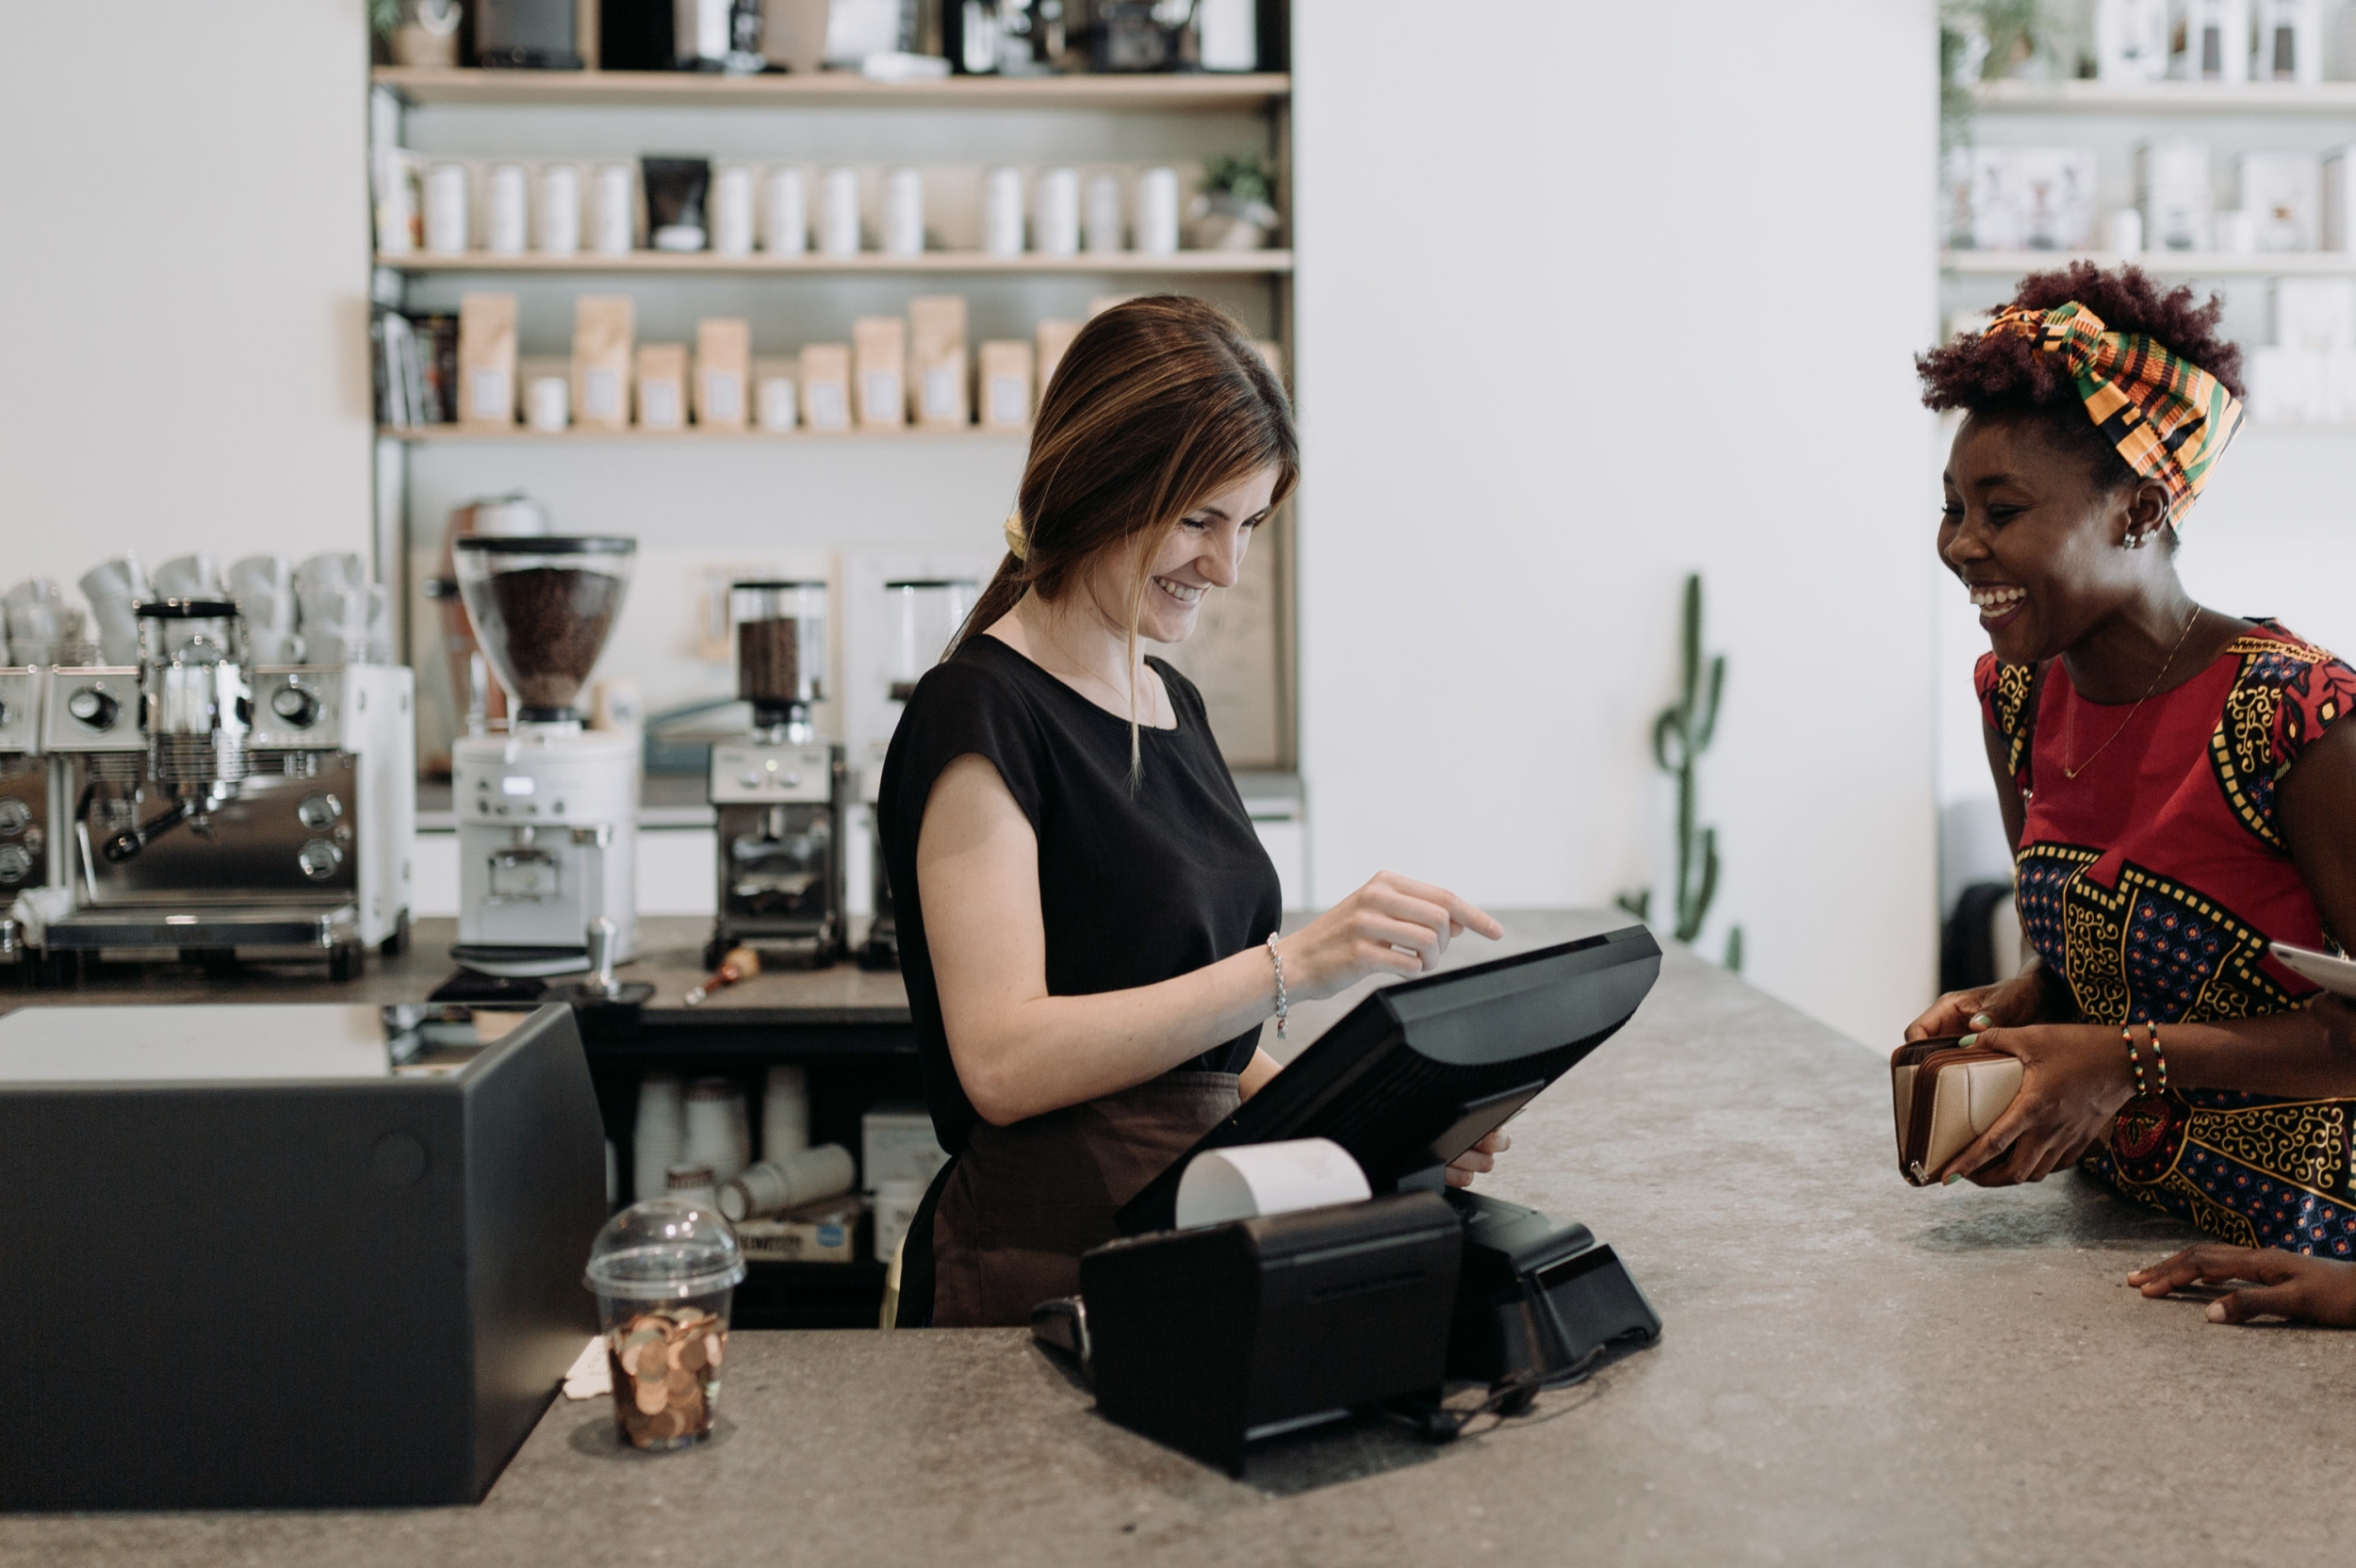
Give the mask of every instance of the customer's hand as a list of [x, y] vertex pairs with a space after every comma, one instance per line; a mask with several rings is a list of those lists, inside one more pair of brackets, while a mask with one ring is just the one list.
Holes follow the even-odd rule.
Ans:
[[2076, 1162], [2098, 1138], [2106, 1123], [2135, 1094], [2128, 1055], [2117, 1031], [2104, 1026], [2039, 1024], [2023, 1027], [1985, 1029], [1965, 1040], [2016, 1056], [2024, 1066], [2020, 1093], [1992, 1126], [1942, 1168], [1943, 1180], [1968, 1179], [1987, 1186], [2040, 1181], [2053, 1170]]
[[2275, 1250], [2207, 1244], [2186, 1249], [2152, 1266], [2129, 1273], [2127, 1279], [2148, 1298], [2160, 1298], [2192, 1283], [2244, 1283], [2209, 1303], [2206, 1315], [2212, 1322], [2241, 1323], [2265, 1315], [2333, 1327], [2356, 1327], [2356, 1264]]
[[1458, 1187], [1470, 1187], [1477, 1174], [1493, 1170], [1496, 1166], [1495, 1156], [1510, 1149], [1513, 1139], [1505, 1131], [1499, 1129], [1489, 1134], [1451, 1162], [1445, 1173], [1448, 1184]]
[[1993, 985], [1946, 993], [1907, 1027], [1905, 1037], [1907, 1042], [1951, 1037], [1993, 1027], [2019, 1027], [2037, 1022], [2043, 999], [2042, 980], [2037, 967], [2034, 966], [2008, 980]]
[[1468, 929], [1495, 940], [1504, 932], [1491, 916], [1447, 890], [1385, 871], [1301, 930], [1278, 941], [1288, 994], [1296, 999], [1332, 996], [1366, 976], [1379, 973], [1419, 974], [1432, 967], [1445, 953], [1451, 938]]

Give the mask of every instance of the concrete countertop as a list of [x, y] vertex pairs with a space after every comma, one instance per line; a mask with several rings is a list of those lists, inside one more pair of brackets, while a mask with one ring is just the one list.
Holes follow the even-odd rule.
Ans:
[[[1618, 1249], [1666, 1320], [1665, 1338], [1497, 1429], [1437, 1449], [1376, 1422], [1297, 1435], [1257, 1450], [1239, 1482], [1102, 1421], [1064, 1371], [1017, 1331], [744, 1333], [734, 1347], [717, 1438], [705, 1448], [656, 1459], [616, 1450], [604, 1405], [556, 1403], [480, 1509], [397, 1512], [0, 1517], [0, 1566], [71, 1568], [133, 1560], [185, 1564], [615, 1564], [635, 1562], [1414, 1564], [1459, 1562], [2079, 1564], [2142, 1553], [2160, 1560], [2281, 1564], [2318, 1559], [2341, 1546], [2348, 1412], [2356, 1401], [2356, 1337], [2299, 1329], [2213, 1327], [2196, 1302], [2145, 1302], [2121, 1279], [2184, 1237], [2070, 1175], [2021, 1191], [1915, 1191], [1896, 1174], [1884, 1059], [1679, 951], [1632, 1025], [1531, 1105], [1493, 1191], [1590, 1224]], [[1568, 933], [1579, 920], [1513, 917], [1516, 946]], [[1450, 958], [1472, 960], [1496, 950], [1467, 941]]]

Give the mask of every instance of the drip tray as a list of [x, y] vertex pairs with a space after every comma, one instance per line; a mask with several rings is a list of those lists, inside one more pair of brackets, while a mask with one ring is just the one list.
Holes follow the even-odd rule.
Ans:
[[300, 947], [327, 951], [357, 939], [357, 906], [349, 903], [329, 907], [295, 906], [274, 909], [251, 906], [123, 909], [85, 909], [47, 924], [45, 945], [54, 950], [80, 951], [140, 948]]

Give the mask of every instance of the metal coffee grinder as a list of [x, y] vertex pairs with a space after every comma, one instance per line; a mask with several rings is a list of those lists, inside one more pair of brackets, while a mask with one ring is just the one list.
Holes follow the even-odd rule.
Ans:
[[713, 967], [737, 945], [794, 956], [817, 968], [835, 962], [846, 947], [843, 842], [845, 771], [842, 745], [815, 735], [810, 709], [825, 698], [827, 679], [827, 585], [822, 581], [740, 581], [730, 587], [730, 609], [738, 646], [738, 696], [752, 708], [752, 731], [743, 739], [712, 747], [709, 794], [717, 817], [717, 920], [705, 962]]
[[600, 944], [617, 963], [635, 956], [634, 869], [641, 772], [635, 734], [584, 729], [576, 704], [619, 613], [634, 558], [634, 539], [588, 535], [477, 535], [454, 539], [454, 567], [461, 597], [491, 671], [511, 697], [513, 717], [506, 732], [471, 733], [452, 745], [453, 792], [460, 843], [461, 912], [455, 959], [475, 972], [512, 977], [550, 976], [590, 970], [590, 928], [601, 920]]
[[[894, 729], [918, 679], [941, 660], [979, 597], [980, 584], [973, 579], [904, 579], [885, 582], [885, 628], [888, 640], [888, 694], [891, 727]], [[867, 809], [874, 915], [859, 955], [861, 967], [879, 970], [898, 967], [899, 956], [893, 905], [886, 870], [877, 808], [889, 740], [871, 743], [861, 777], [862, 798]]]

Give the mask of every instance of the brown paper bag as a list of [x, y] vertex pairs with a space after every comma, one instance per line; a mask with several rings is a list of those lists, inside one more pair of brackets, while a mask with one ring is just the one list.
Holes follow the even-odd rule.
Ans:
[[629, 296], [581, 296], [577, 299], [573, 346], [571, 399], [574, 423], [577, 427], [614, 430], [626, 429], [630, 423], [634, 329], [634, 302]]
[[513, 427], [516, 421], [517, 297], [512, 293], [471, 293], [462, 296], [459, 316], [459, 423], [475, 428]]
[[1082, 324], [1066, 320], [1041, 319], [1034, 330], [1037, 348], [1037, 383], [1039, 400], [1043, 401], [1061, 359], [1079, 331]]
[[967, 303], [961, 295], [914, 298], [909, 304], [910, 345], [909, 360], [917, 424], [929, 428], [965, 428], [973, 422], [968, 395]]
[[741, 318], [708, 318], [698, 321], [695, 368], [694, 402], [696, 424], [710, 429], [744, 430], [748, 423], [750, 345], [748, 321]]
[[896, 318], [860, 318], [854, 321], [854, 350], [859, 427], [868, 430], [899, 430], [908, 423], [907, 366], [907, 322]]
[[812, 432], [833, 433], [848, 432], [852, 427], [852, 351], [849, 345], [834, 344], [808, 344], [800, 351], [800, 411], [803, 424]]
[[684, 428], [687, 404], [688, 352], [684, 344], [649, 344], [639, 346], [636, 354], [636, 387], [637, 423], [642, 429], [674, 431]]
[[1029, 343], [1019, 341], [990, 341], [979, 345], [981, 425], [991, 430], [1019, 430], [1030, 424], [1033, 404], [1033, 349]]

